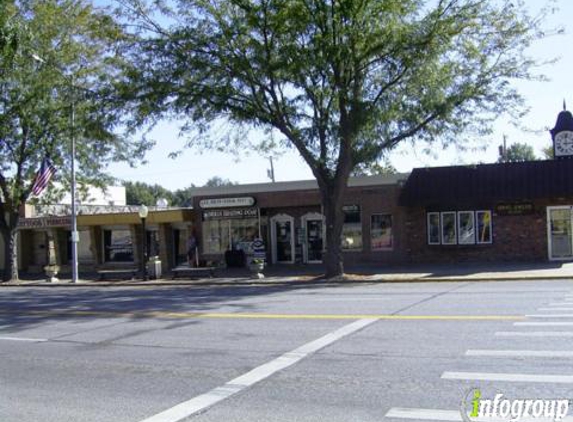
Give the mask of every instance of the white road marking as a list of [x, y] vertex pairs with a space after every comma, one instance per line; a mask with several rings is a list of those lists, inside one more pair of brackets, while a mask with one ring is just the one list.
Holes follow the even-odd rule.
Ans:
[[290, 352], [284, 354], [204, 394], [198, 396], [148, 418], [140, 422], [174, 422], [179, 421], [199, 412], [269, 377], [277, 372], [293, 365], [308, 356], [332, 344], [337, 341], [370, 325], [379, 320], [374, 318], [365, 318], [344, 326], [326, 335], [308, 343]]
[[2, 341], [13, 341], [32, 342], [47, 342], [48, 340], [49, 339], [37, 338], [31, 338], [11, 337], [0, 337], [1, 342]]
[[529, 374], [507, 373], [489, 373], [467, 372], [444, 372], [441, 377], [443, 379], [468, 380], [518, 382], [558, 383], [562, 383], [566, 384], [573, 383], [573, 376], [569, 375], [541, 375]]
[[573, 351], [549, 351], [539, 350], [541, 351], [533, 350], [467, 350], [465, 356], [477, 356], [500, 357], [536, 357], [559, 358], [573, 358]]
[[546, 305], [547, 306], [573, 306], [573, 302], [569, 302], [565, 301], [563, 302], [553, 302]]
[[525, 315], [526, 317], [531, 318], [573, 318], [573, 314], [532, 314], [528, 315]]
[[[463, 422], [460, 410], [425, 409], [423, 408], [391, 408], [385, 415], [386, 418], [408, 419], [422, 420]], [[471, 417], [470, 420], [477, 422], [507, 422], [509, 419], [477, 417]], [[518, 420], [521, 422], [554, 422], [553, 418], [542, 418], [524, 417]], [[573, 422], [573, 417], [567, 416], [561, 419], [562, 422]]]
[[573, 322], [529, 322], [525, 321], [527, 322], [514, 322], [513, 325], [516, 326], [573, 326]]
[[573, 332], [569, 331], [546, 331], [524, 332], [517, 332], [519, 331], [514, 332], [510, 331], [511, 332], [496, 332], [494, 336], [511, 337], [573, 337]]
[[539, 308], [536, 310], [541, 311], [573, 311], [573, 307], [546, 307], [542, 308]]

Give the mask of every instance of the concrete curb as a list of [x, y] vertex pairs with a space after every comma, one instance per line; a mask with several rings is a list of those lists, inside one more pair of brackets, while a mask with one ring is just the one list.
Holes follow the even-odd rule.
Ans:
[[40, 288], [49, 288], [66, 287], [70, 288], [95, 287], [182, 287], [186, 286], [195, 287], [239, 287], [257, 286], [264, 287], [287, 286], [297, 287], [314, 286], [350, 285], [355, 284], [416, 283], [439, 282], [500, 282], [560, 280], [573, 280], [573, 275], [522, 275], [520, 276], [512, 276], [454, 277], [401, 277], [393, 278], [387, 277], [376, 279], [367, 279], [331, 281], [318, 279], [304, 280], [296, 279], [302, 276], [284, 277], [275, 277], [261, 280], [257, 279], [223, 279], [219, 281], [212, 279], [205, 279], [170, 281], [135, 282], [125, 281], [84, 281], [73, 284], [69, 281], [63, 281], [55, 283], [33, 281], [16, 283], [0, 283], [0, 288], [23, 288], [27, 287]]

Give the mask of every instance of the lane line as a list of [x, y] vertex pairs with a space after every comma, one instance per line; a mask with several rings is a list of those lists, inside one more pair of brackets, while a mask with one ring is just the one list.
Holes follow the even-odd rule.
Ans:
[[526, 315], [526, 317], [531, 318], [573, 318], [573, 314], [529, 314], [531, 315]]
[[509, 337], [573, 337], [573, 331], [545, 331], [523, 332], [514, 331], [516, 332], [509, 331], [511, 332], [496, 332], [494, 336]]
[[48, 340], [49, 339], [37, 338], [32, 338], [12, 337], [0, 337], [1, 342], [2, 341], [12, 341], [31, 342], [47, 342]]
[[0, 314], [38, 316], [75, 316], [88, 317], [92, 316], [126, 318], [156, 318], [179, 319], [204, 318], [221, 319], [280, 319], [341, 320], [373, 319], [380, 320], [477, 320], [485, 320], [516, 321], [525, 320], [526, 316], [516, 315], [411, 315], [377, 314], [366, 315], [358, 314], [277, 314], [255, 313], [227, 313], [148, 311], [120, 312], [89, 310], [55, 310], [51, 311], [39, 310], [0, 310]]
[[280, 356], [208, 392], [181, 403], [173, 407], [141, 421], [142, 422], [177, 422], [195, 414], [221, 401], [226, 399], [282, 370], [291, 366], [303, 359], [343, 338], [360, 330], [374, 323], [378, 319], [360, 319], [328, 334]]
[[573, 307], [545, 307], [543, 308], [537, 308], [538, 311], [573, 311]]
[[[386, 418], [408, 419], [440, 421], [463, 422], [460, 410], [451, 410], [419, 408], [391, 408], [385, 415]], [[504, 419], [500, 418], [470, 417], [471, 421], [478, 422], [507, 422], [508, 418]], [[523, 417], [518, 421], [523, 422], [554, 422], [554, 419], [542, 417], [541, 418], [527, 417]], [[573, 422], [573, 417], [569, 416], [565, 416], [560, 422]]]
[[573, 302], [551, 302], [553, 303], [549, 303], [545, 306], [573, 306]]
[[441, 377], [442, 379], [463, 380], [495, 381], [516, 382], [526, 382], [549, 383], [561, 383], [566, 384], [573, 383], [573, 376], [567, 375], [541, 375], [529, 374], [507, 373], [489, 373], [467, 372], [444, 372]]
[[515, 326], [573, 326], [573, 322], [516, 322], [512, 324]]
[[465, 354], [467, 356], [476, 356], [499, 357], [536, 357], [559, 358], [573, 358], [573, 351], [567, 351], [523, 350], [495, 350], [475, 349], [467, 350]]

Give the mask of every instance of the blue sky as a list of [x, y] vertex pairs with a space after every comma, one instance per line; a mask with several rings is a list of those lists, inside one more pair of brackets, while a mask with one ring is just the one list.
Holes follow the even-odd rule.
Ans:
[[[498, 155], [498, 147], [506, 134], [508, 145], [515, 142], [526, 143], [533, 147], [537, 155], [541, 155], [541, 149], [552, 143], [548, 130], [553, 127], [558, 113], [562, 108], [563, 98], [567, 101], [569, 109], [573, 109], [573, 50], [573, 0], [555, 0], [558, 11], [549, 17], [545, 27], [562, 27], [566, 32], [562, 35], [551, 36], [538, 42], [530, 49], [530, 54], [542, 61], [557, 58], [559, 62], [539, 68], [539, 72], [549, 78], [549, 82], [519, 82], [515, 85], [525, 98], [530, 111], [520, 124], [530, 130], [519, 129], [503, 116], [495, 123], [493, 135], [483, 141], [484, 150], [460, 152], [452, 148], [444, 150], [436, 145], [437, 153], [429, 155], [422, 153], [421, 148], [405, 144], [390, 155], [390, 161], [400, 172], [407, 172], [416, 167], [495, 162]], [[238, 157], [228, 154], [187, 150], [176, 159], [167, 158], [170, 151], [181, 148], [182, 141], [178, 140], [176, 124], [166, 122], [157, 127], [152, 137], [158, 141], [157, 146], [147, 155], [148, 164], [133, 169], [123, 164], [115, 164], [110, 169], [113, 175], [119, 179], [158, 184], [172, 190], [188, 187], [191, 183], [201, 187], [210, 177], [218, 176], [238, 183], [256, 183], [267, 182], [268, 157], [262, 157], [255, 154]], [[275, 158], [274, 162], [276, 181], [309, 179], [313, 176], [306, 165], [294, 152]], [[525, 0], [526, 7], [534, 13], [544, 4], [545, 0]]]

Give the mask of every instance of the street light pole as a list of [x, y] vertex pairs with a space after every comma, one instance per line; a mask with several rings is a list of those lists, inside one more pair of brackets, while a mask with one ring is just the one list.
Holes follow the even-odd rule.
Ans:
[[148, 213], [148, 207], [142, 204], [139, 209], [139, 216], [141, 220], [142, 230], [141, 236], [142, 240], [141, 242], [142, 246], [141, 261], [141, 271], [143, 280], [148, 281], [147, 262], [147, 254], [148, 256], [147, 247], [146, 224], [146, 220]]

